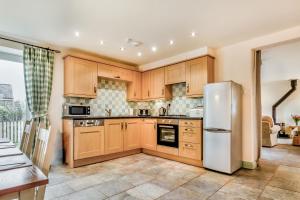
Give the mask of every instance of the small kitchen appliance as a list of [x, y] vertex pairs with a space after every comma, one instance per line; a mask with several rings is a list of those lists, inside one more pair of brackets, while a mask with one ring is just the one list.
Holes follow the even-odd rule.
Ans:
[[91, 112], [90, 114], [90, 105], [86, 104], [73, 104], [65, 103], [63, 106], [63, 116], [90, 116]]
[[160, 107], [159, 110], [159, 116], [165, 116], [166, 114], [167, 109], [163, 107]]
[[148, 109], [139, 109], [139, 114], [137, 115], [142, 116], [150, 116], [150, 110]]

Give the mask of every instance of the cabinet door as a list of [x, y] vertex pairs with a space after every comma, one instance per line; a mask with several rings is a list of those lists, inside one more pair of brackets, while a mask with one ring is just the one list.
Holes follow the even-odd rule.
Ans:
[[213, 82], [213, 58], [206, 56], [204, 57], [203, 57], [188, 61], [186, 67], [186, 92], [187, 96], [203, 96], [203, 93], [204, 85], [208, 83]]
[[105, 154], [109, 154], [113, 153], [122, 152], [123, 150], [123, 131], [124, 127], [123, 120], [117, 119], [113, 119], [111, 120], [105, 120], [104, 125], [105, 123]]
[[186, 81], [185, 72], [186, 64], [187, 63], [183, 62], [181, 63], [180, 63], [172, 65], [165, 67], [165, 83], [166, 85], [171, 84], [179, 83], [184, 82]]
[[157, 144], [157, 133], [156, 120], [150, 120], [146, 119], [142, 121], [142, 148], [148, 149], [151, 150], [156, 150]]
[[164, 79], [165, 77], [164, 72], [164, 68], [160, 68], [151, 71], [151, 87], [150, 91], [152, 91], [150, 96], [152, 97], [150, 98], [156, 98], [154, 99], [160, 98], [164, 98], [165, 94], [165, 83]]
[[85, 60], [77, 58], [72, 57], [69, 57], [65, 58], [65, 70], [64, 74], [65, 80], [64, 85], [65, 83], [65, 96], [86, 97], [90, 98], [94, 98], [96, 97], [97, 87], [97, 63], [95, 62]]
[[141, 123], [140, 119], [128, 119], [124, 121], [124, 130], [125, 128], [124, 135], [124, 150], [129, 150], [141, 148], [141, 142], [140, 138], [141, 128]]
[[148, 72], [143, 72], [142, 75], [142, 99], [146, 100], [151, 98], [151, 96], [152, 92], [150, 91], [151, 79], [151, 71], [146, 71]]
[[141, 100], [142, 96], [141, 98], [141, 73], [139, 72], [132, 72], [132, 82], [130, 82], [128, 83], [127, 92], [127, 100], [132, 101], [136, 101]]
[[116, 68], [117, 67], [114, 67], [110, 65], [99, 63], [98, 64], [98, 76], [106, 78], [116, 79], [120, 79], [120, 77]]
[[74, 138], [74, 159], [76, 160], [91, 157], [102, 155], [104, 154], [104, 127], [102, 126], [98, 126], [94, 127], [76, 127], [74, 130], [75, 135]]

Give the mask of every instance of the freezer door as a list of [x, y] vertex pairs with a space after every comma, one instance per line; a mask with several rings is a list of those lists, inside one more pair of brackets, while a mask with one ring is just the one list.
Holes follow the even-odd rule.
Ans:
[[220, 129], [231, 130], [231, 83], [229, 82], [224, 82], [220, 83], [215, 83], [206, 85], [204, 89], [204, 128], [215, 128]]
[[203, 147], [203, 166], [206, 168], [222, 172], [231, 174], [232, 173], [231, 164], [231, 132], [222, 131], [218, 132], [213, 132], [204, 130]]

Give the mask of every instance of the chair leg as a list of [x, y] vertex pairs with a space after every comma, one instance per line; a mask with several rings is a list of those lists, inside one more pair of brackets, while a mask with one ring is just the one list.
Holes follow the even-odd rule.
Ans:
[[32, 189], [28, 189], [20, 192], [19, 200], [34, 200], [35, 198], [35, 188], [30, 188]]
[[19, 193], [11, 193], [13, 194], [8, 194], [0, 197], [0, 200], [17, 200], [19, 197]]
[[45, 185], [38, 187], [36, 195], [36, 200], [43, 200], [44, 199], [45, 193], [46, 185]]

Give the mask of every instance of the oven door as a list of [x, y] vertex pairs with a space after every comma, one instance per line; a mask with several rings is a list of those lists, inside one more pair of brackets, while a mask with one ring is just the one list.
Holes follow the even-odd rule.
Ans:
[[172, 147], [178, 148], [178, 125], [172, 125], [158, 124], [157, 129], [157, 143], [158, 145], [162, 145]]

